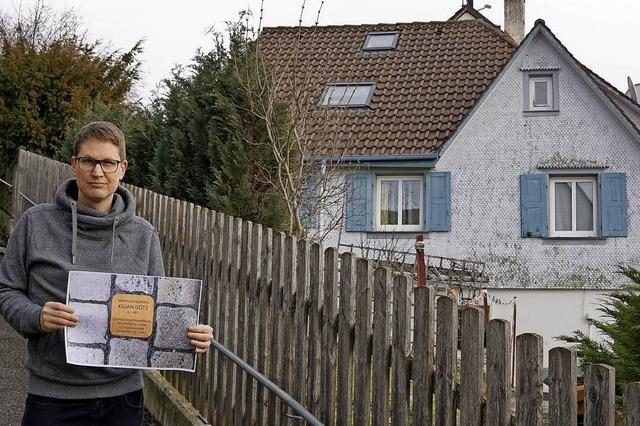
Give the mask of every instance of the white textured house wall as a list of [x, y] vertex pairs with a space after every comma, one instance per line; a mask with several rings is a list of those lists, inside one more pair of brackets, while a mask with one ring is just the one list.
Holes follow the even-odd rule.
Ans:
[[[428, 245], [452, 257], [475, 258], [487, 262], [494, 286], [579, 288], [594, 286], [604, 288], [615, 286], [624, 280], [615, 274], [616, 264], [623, 262], [640, 263], [640, 232], [638, 228], [640, 189], [640, 145], [605, 104], [542, 35], [538, 35], [526, 51], [514, 62], [465, 127], [444, 153], [436, 169], [450, 171], [452, 176], [452, 232], [445, 234], [432, 234]], [[606, 171], [627, 173], [628, 236], [598, 240], [520, 238], [520, 198], [519, 175], [529, 173], [542, 173], [536, 166], [557, 154], [568, 160], [591, 160], [609, 167]], [[523, 77], [521, 68], [558, 68], [560, 111], [558, 116], [523, 116]]]
[[[571, 335], [574, 331], [579, 330], [598, 340], [602, 338], [597, 329], [591, 324], [590, 320], [597, 319], [603, 319], [602, 314], [598, 309], [602, 298], [608, 292], [596, 290], [552, 290], [552, 297], [549, 290], [533, 289], [529, 290], [513, 289], [489, 289], [489, 297], [508, 303], [503, 304], [491, 303], [491, 319], [498, 318], [513, 322], [513, 298], [516, 297], [517, 306], [516, 323], [516, 334], [529, 333], [536, 333], [543, 337], [544, 366], [548, 365], [548, 351], [554, 347], [568, 345], [555, 337], [562, 335]], [[558, 315], [549, 315], [550, 312]]]
[[[617, 264], [621, 262], [640, 264], [640, 238], [638, 201], [640, 197], [640, 145], [606, 105], [542, 35], [538, 35], [509, 68], [466, 125], [444, 152], [436, 167], [436, 171], [450, 171], [452, 181], [451, 232], [426, 235], [426, 252], [434, 255], [484, 261], [493, 287], [554, 288], [614, 288], [625, 281], [615, 273]], [[566, 240], [531, 238], [520, 238], [520, 198], [519, 175], [531, 173], [544, 173], [536, 165], [558, 154], [565, 160], [591, 160], [609, 167], [605, 171], [627, 173], [628, 237], [584, 240], [572, 239]], [[523, 77], [521, 68], [559, 68], [559, 87], [560, 113], [556, 116], [523, 116]], [[376, 233], [351, 233], [336, 229], [324, 241], [325, 246], [335, 246], [339, 243], [378, 247], [388, 245], [384, 238], [390, 236]], [[415, 234], [396, 234], [394, 247], [413, 252]]]

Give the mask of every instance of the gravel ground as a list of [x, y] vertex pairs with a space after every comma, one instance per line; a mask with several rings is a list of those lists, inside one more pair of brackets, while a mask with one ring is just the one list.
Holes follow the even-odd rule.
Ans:
[[27, 372], [23, 365], [26, 357], [26, 341], [6, 323], [2, 317], [0, 317], [0, 359], [3, 360], [2, 374], [0, 376], [0, 408], [0, 425], [4, 425], [11, 426], [20, 424], [26, 396], [27, 380]]

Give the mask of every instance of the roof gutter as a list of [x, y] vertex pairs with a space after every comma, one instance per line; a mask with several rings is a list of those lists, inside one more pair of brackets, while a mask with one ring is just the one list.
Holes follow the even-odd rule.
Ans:
[[437, 153], [428, 153], [426, 154], [398, 154], [376, 155], [356, 155], [334, 156], [311, 156], [307, 157], [307, 161], [345, 162], [349, 163], [391, 161], [430, 161], [437, 160], [439, 156]]
[[361, 165], [367, 165], [393, 167], [434, 167], [440, 155], [436, 153], [427, 153], [425, 154], [398, 154], [376, 155], [356, 155], [334, 156], [310, 156], [304, 161], [319, 161], [337, 164], [340, 163], [354, 166]]

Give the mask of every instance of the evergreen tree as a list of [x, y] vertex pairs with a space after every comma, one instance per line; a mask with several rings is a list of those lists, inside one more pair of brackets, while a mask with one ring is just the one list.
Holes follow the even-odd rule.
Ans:
[[188, 69], [176, 68], [171, 78], [165, 81], [165, 92], [154, 102], [152, 117], [157, 141], [153, 166], [154, 190], [174, 197], [188, 200], [224, 213], [283, 230], [287, 225], [283, 202], [276, 193], [258, 178], [259, 171], [252, 165], [258, 164], [262, 167], [274, 167], [269, 151], [251, 141], [264, 137], [260, 123], [249, 111], [244, 93], [237, 78], [237, 67], [243, 65], [248, 50], [253, 43], [245, 26], [241, 23], [228, 25], [227, 42], [221, 34], [214, 35], [215, 47], [209, 52], [198, 51], [193, 59], [193, 64]]
[[616, 395], [621, 396], [625, 385], [631, 382], [640, 381], [640, 270], [627, 266], [621, 266], [619, 271], [632, 281], [624, 288], [604, 297], [599, 309], [604, 315], [604, 320], [594, 320], [593, 324], [603, 335], [604, 341], [595, 341], [581, 331], [574, 331], [573, 335], [565, 335], [558, 338], [574, 345], [581, 364], [602, 363], [614, 367], [616, 372]]

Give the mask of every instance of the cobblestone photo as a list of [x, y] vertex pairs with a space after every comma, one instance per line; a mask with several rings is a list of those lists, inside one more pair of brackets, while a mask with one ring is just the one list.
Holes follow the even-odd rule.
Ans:
[[72, 271], [68, 275], [67, 304], [74, 309], [79, 321], [75, 327], [66, 327], [65, 332], [67, 363], [79, 365], [194, 371], [196, 355], [187, 338], [187, 328], [198, 323], [202, 281], [193, 279]]

